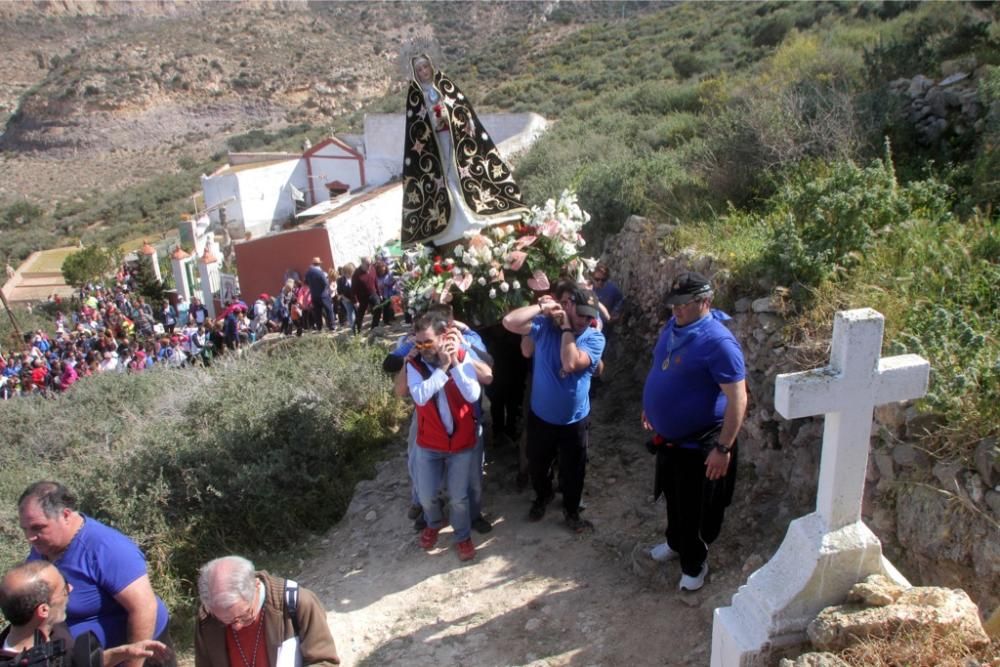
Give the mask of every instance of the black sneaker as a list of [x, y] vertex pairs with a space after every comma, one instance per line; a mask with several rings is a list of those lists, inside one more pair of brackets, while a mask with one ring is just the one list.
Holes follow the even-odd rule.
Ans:
[[572, 531], [579, 534], [588, 531], [592, 531], [594, 528], [593, 524], [587, 520], [580, 517], [579, 514], [573, 514], [565, 513], [565, 523]]
[[545, 514], [547, 506], [553, 499], [554, 495], [551, 494], [544, 498], [536, 498], [533, 502], [529, 510], [528, 517], [530, 521], [536, 522], [541, 520]]
[[472, 520], [471, 527], [479, 533], [484, 534], [491, 532], [492, 528], [492, 524], [481, 514]]
[[414, 522], [413, 526], [415, 531], [419, 533], [421, 531], [428, 526], [422, 514]]

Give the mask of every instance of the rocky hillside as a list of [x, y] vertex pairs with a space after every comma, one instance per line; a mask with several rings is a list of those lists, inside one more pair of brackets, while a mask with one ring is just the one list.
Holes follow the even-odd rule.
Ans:
[[[180, 156], [201, 159], [220, 150], [226, 137], [253, 129], [307, 123], [321, 132], [359, 121], [349, 113], [401, 86], [409, 53], [427, 51], [447, 62], [458, 59], [472, 47], [515, 32], [530, 33], [556, 18], [553, 29], [565, 31], [621, 10], [616, 3], [529, 3], [201, 2], [64, 2], [6, 3], [0, 6], [0, 49], [12, 56], [0, 90], [0, 119], [8, 122], [0, 143], [5, 155], [0, 163], [0, 200], [35, 197], [54, 202], [91, 188], [111, 189], [143, 181], [150, 173], [177, 171]], [[644, 7], [629, 5], [630, 14]]]

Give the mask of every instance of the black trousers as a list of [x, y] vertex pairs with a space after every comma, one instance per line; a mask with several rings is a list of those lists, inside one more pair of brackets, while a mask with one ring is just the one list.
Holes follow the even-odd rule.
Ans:
[[327, 328], [332, 331], [335, 328], [336, 322], [333, 311], [333, 305], [329, 298], [318, 298], [314, 297], [312, 302], [314, 320], [313, 326], [317, 331], [322, 330], [325, 317]]
[[656, 460], [657, 488], [662, 489], [666, 500], [667, 512], [666, 540], [671, 549], [679, 553], [682, 572], [690, 576], [698, 576], [707, 556], [708, 547], [718, 536], [721, 530], [725, 509], [731, 503], [736, 481], [738, 447], [734, 445], [726, 475], [718, 480], [708, 480], [705, 474], [705, 463], [708, 453], [701, 450], [662, 446], [658, 449]]
[[548, 498], [553, 493], [550, 469], [558, 453], [558, 476], [564, 511], [570, 515], [578, 515], [585, 476], [589, 427], [589, 416], [577, 422], [567, 425], [557, 425], [546, 422], [530, 411], [527, 422], [527, 452], [532, 483], [537, 497], [541, 499]]
[[516, 441], [520, 434], [522, 413], [527, 375], [531, 363], [522, 356], [520, 348], [521, 336], [509, 332], [499, 324], [480, 331], [489, 352], [494, 358], [493, 382], [484, 388], [490, 402], [492, 429], [495, 437], [503, 434]]

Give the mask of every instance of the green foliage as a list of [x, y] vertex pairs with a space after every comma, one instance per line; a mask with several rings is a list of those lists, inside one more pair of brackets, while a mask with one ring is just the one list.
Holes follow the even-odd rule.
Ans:
[[150, 258], [141, 254], [138, 263], [138, 269], [135, 276], [138, 291], [154, 309], [160, 308], [165, 298], [164, 291], [165, 287], [161, 282], [156, 279], [156, 275]]
[[864, 168], [845, 162], [803, 168], [793, 173], [771, 200], [767, 222], [772, 230], [772, 240], [765, 260], [776, 280], [782, 284], [813, 286], [848, 271], [862, 262], [880, 234], [916, 214], [937, 223], [949, 218], [950, 203], [943, 185], [934, 181], [918, 182], [900, 186], [890, 163], [876, 161]]
[[6, 207], [0, 215], [0, 230], [9, 230], [24, 226], [29, 226], [37, 219], [43, 215], [42, 209], [36, 205], [26, 200], [19, 200]]
[[61, 271], [67, 284], [76, 287], [80, 287], [88, 283], [101, 281], [103, 277], [112, 272], [118, 264], [120, 259], [115, 251], [92, 245], [68, 256], [63, 262]]
[[380, 370], [378, 349], [316, 338], [296, 340], [267, 352], [220, 360], [210, 369], [154, 370], [137, 375], [102, 375], [84, 379], [67, 394], [54, 400], [18, 399], [0, 404], [0, 453], [7, 462], [0, 474], [0, 525], [11, 527], [0, 531], [0, 570], [22, 560], [26, 549], [13, 512], [17, 496], [31, 480], [57, 478], [81, 494], [81, 509], [132, 536], [146, 552], [155, 588], [181, 618], [191, 607], [197, 568], [207, 560], [228, 553], [241, 553], [257, 559], [302, 543], [304, 536], [326, 529], [342, 516], [357, 481], [369, 476], [401, 414], [401, 403], [390, 395], [390, 384]]
[[256, 149], [274, 149], [287, 146], [290, 138], [298, 139], [297, 148], [301, 148], [301, 141], [309, 131], [314, 129], [307, 122], [286, 127], [274, 132], [268, 132], [258, 129], [252, 130], [246, 133], [234, 136], [226, 140], [226, 145], [232, 152], [243, 152]]

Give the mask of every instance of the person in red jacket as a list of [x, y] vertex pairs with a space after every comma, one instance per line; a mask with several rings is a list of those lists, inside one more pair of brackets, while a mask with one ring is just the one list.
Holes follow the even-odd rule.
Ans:
[[471, 525], [468, 490], [472, 458], [476, 452], [477, 436], [475, 405], [480, 396], [481, 389], [471, 360], [452, 337], [447, 335], [448, 323], [443, 317], [425, 313], [414, 322], [414, 347], [407, 359], [407, 386], [416, 406], [417, 425], [415, 471], [417, 491], [427, 525], [420, 534], [420, 545], [425, 549], [432, 549], [445, 522], [436, 498], [443, 478], [449, 498], [449, 521], [452, 526], [460, 560], [471, 560], [476, 554], [470, 535]]

